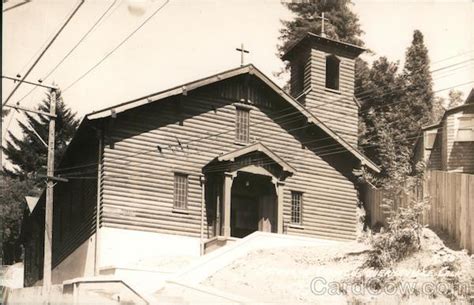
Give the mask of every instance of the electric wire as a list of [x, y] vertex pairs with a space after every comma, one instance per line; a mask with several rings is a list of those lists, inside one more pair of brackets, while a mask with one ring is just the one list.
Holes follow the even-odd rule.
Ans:
[[145, 25], [159, 12], [168, 4], [170, 0], [167, 0], [160, 6], [149, 16], [135, 29], [128, 35], [117, 45], [95, 64], [91, 67], [84, 73], [75, 80], [64, 89], [63, 92], [66, 92], [90, 73], [108, 58], [117, 50], [122, 46], [133, 36]]
[[[113, 159], [110, 160], [112, 161], [122, 161], [129, 158], [134, 156], [141, 155], [154, 151], [156, 151], [155, 147], [154, 149], [142, 151], [131, 155], [119, 158]], [[318, 142], [330, 139], [334, 139], [331, 137], [323, 137], [325, 138], [321, 138], [314, 140], [313, 140], [306, 142], [307, 143], [303, 142], [300, 144], [306, 144]], [[340, 144], [338, 143], [334, 143], [329, 145], [318, 147], [318, 149], [325, 148], [333, 147], [336, 146], [340, 146]], [[303, 126], [287, 130], [284, 131], [286, 132], [294, 131], [296, 130], [305, 128], [309, 126], [310, 125], [307, 125]], [[281, 134], [281, 132], [277, 132], [265, 137], [266, 140], [272, 139], [271, 135], [276, 135]], [[453, 87], [444, 88], [436, 91], [440, 92], [439, 91], [451, 89]], [[347, 148], [342, 148], [341, 152], [347, 152]], [[99, 163], [94, 163], [87, 166], [94, 166], [98, 164]], [[360, 145], [363, 147], [369, 147], [372, 145]], [[465, 83], [460, 85], [459, 86], [465, 85], [466, 83]], [[405, 138], [410, 140], [410, 137]], [[473, 82], [468, 82], [468, 83], [472, 83]], [[186, 144], [182, 145], [185, 146]], [[324, 120], [323, 123], [325, 123]]]

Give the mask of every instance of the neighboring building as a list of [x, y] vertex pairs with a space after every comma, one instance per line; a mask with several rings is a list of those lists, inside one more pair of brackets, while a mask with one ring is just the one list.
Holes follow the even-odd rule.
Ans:
[[[69, 182], [57, 182], [54, 191], [53, 255], [53, 283], [60, 283], [66, 279], [100, 274], [108, 266], [127, 265], [150, 257], [200, 255], [202, 240], [205, 247], [218, 237], [222, 244], [234, 237], [243, 237], [257, 230], [270, 232], [336, 239], [353, 239], [356, 235], [358, 191], [358, 170], [363, 166], [378, 173], [379, 168], [357, 150], [358, 106], [354, 99], [354, 59], [365, 50], [356, 46], [309, 34], [283, 57], [290, 61], [292, 96], [288, 95], [253, 65], [247, 65], [164, 91], [130, 101], [87, 115], [70, 144], [57, 172], [68, 178]], [[26, 248], [28, 260], [32, 260], [34, 268], [25, 268], [28, 285], [38, 284], [42, 276], [42, 245], [44, 222], [44, 195], [29, 220], [31, 232]]]
[[447, 110], [440, 121], [436, 124], [424, 127], [422, 136], [419, 138], [415, 148], [415, 161], [425, 160], [426, 164], [426, 169], [468, 173], [474, 174], [474, 88], [464, 104]]

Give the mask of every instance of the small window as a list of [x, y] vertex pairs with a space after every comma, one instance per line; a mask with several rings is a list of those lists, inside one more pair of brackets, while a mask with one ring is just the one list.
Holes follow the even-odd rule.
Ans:
[[433, 130], [435, 131], [426, 131], [424, 137], [425, 135], [425, 149], [429, 150], [433, 149], [433, 148], [437, 133], [437, 130]]
[[474, 141], [474, 117], [460, 117], [459, 120], [459, 126], [457, 132], [456, 141], [463, 142], [467, 142]]
[[302, 223], [302, 208], [303, 194], [300, 192], [291, 191], [291, 223], [301, 225]]
[[236, 129], [235, 133], [236, 137], [236, 141], [246, 143], [250, 142], [249, 141], [249, 109], [240, 108], [236, 108]]
[[186, 209], [187, 207], [188, 185], [188, 176], [185, 174], [175, 173], [174, 178], [174, 208], [179, 209]]
[[338, 58], [332, 55], [327, 57], [326, 58], [326, 88], [332, 89], [335, 90], [339, 90], [339, 70], [340, 62]]

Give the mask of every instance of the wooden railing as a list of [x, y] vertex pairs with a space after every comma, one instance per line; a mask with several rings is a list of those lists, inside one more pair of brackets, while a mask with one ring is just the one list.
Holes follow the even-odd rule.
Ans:
[[[400, 195], [395, 201], [394, 207], [405, 206], [410, 203], [414, 197], [428, 197], [429, 207], [423, 218], [423, 222], [436, 231], [442, 231], [455, 241], [459, 247], [467, 249], [470, 253], [474, 253], [474, 175], [441, 171], [428, 171], [425, 176], [425, 180], [422, 190], [417, 190], [409, 194]], [[388, 215], [388, 211], [383, 206], [385, 194], [383, 190], [377, 189], [367, 184], [362, 190], [361, 194], [370, 220], [369, 224], [373, 227], [380, 225], [386, 225], [386, 219]]]

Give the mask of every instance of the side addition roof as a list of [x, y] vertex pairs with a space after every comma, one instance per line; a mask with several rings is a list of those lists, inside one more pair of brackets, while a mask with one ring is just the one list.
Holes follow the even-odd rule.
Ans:
[[159, 92], [155, 93], [94, 112], [86, 115], [86, 119], [93, 120], [109, 117], [128, 110], [167, 98], [172, 96], [184, 94], [195, 89], [223, 80], [231, 78], [239, 75], [248, 74], [253, 75], [259, 79], [307, 118], [308, 122], [316, 125], [348, 151], [363, 164], [367, 166], [377, 173], [381, 171], [378, 166], [365, 156], [356, 148], [351, 145], [342, 138], [291, 96], [282, 89], [253, 65], [249, 64], [241, 67], [230, 70], [178, 86]]

